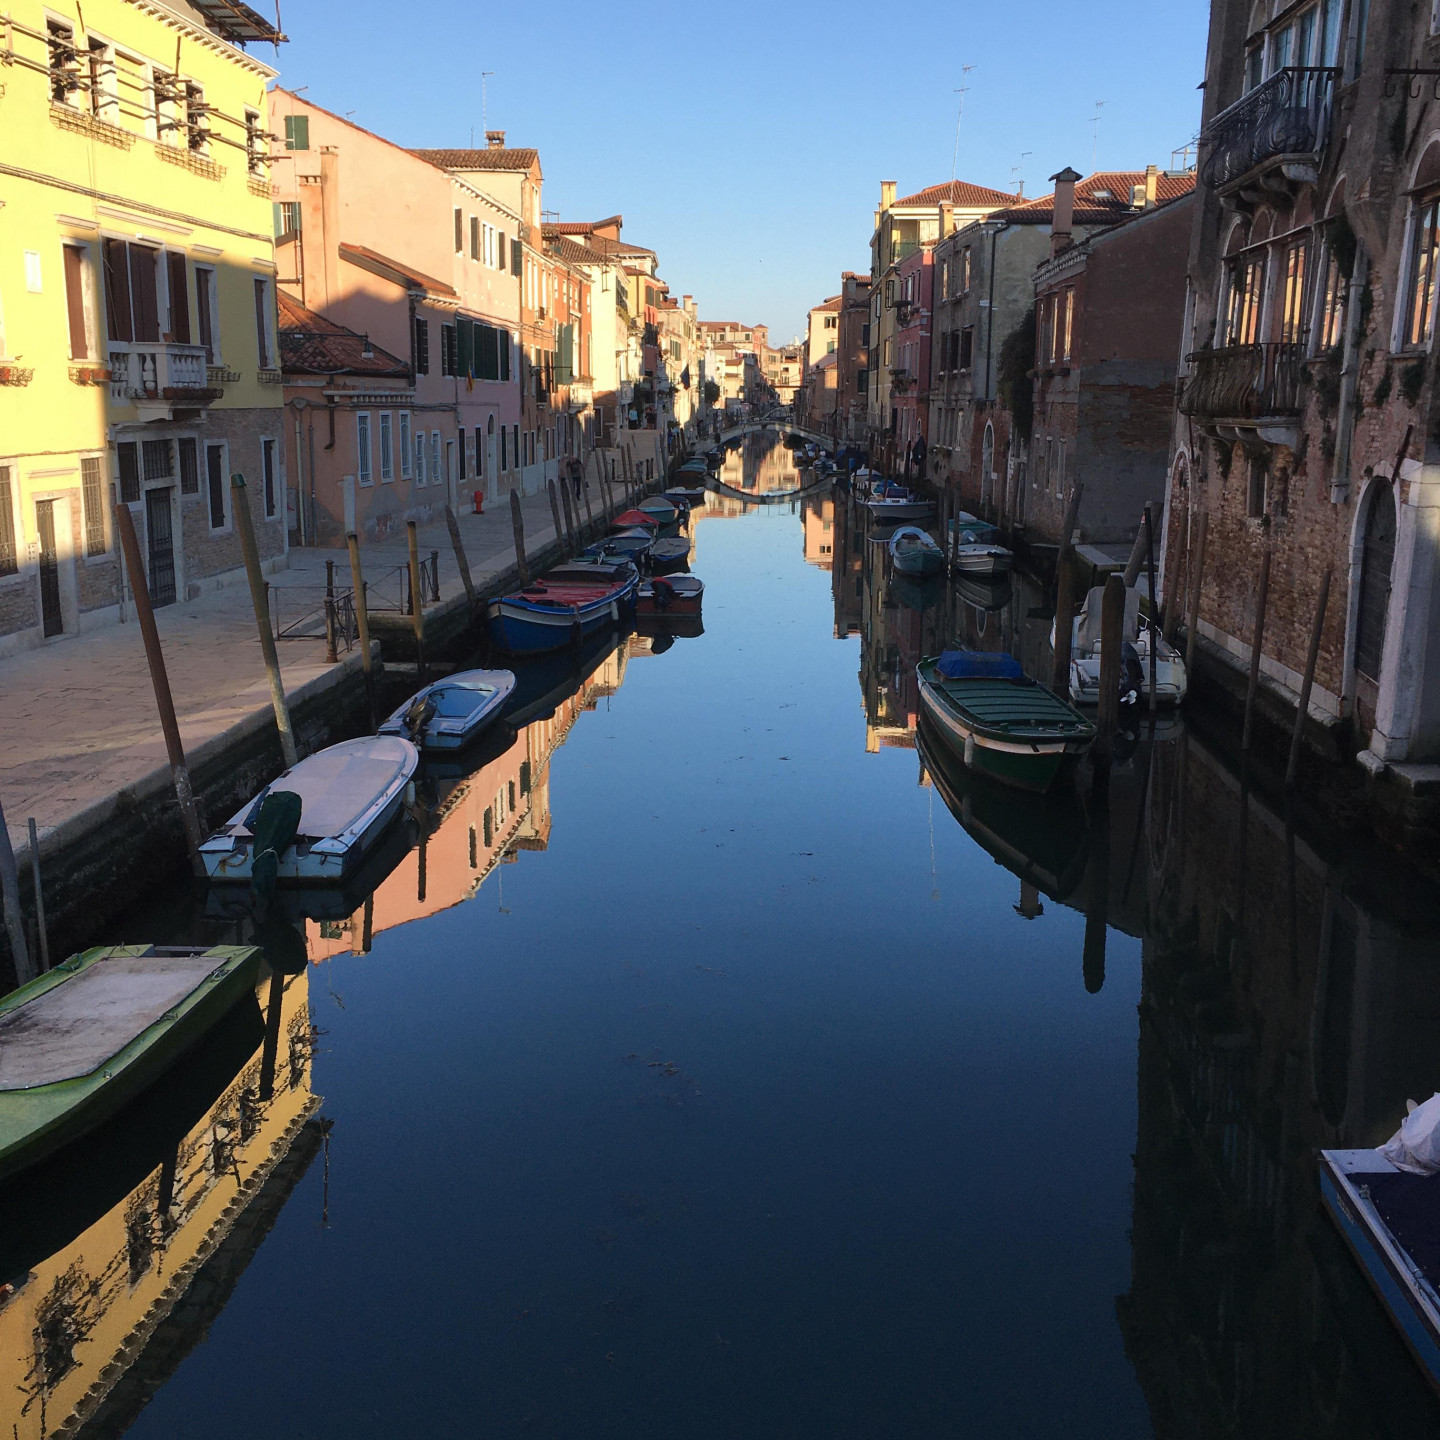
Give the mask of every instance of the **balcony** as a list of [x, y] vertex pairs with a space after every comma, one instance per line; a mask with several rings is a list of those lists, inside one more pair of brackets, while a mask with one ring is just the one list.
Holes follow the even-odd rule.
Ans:
[[1244, 188], [1245, 181], [1266, 171], [1279, 170], [1290, 182], [1316, 182], [1320, 159], [1328, 140], [1338, 70], [1328, 68], [1294, 67], [1279, 70], [1213, 119], [1199, 139], [1208, 152], [1200, 168], [1200, 181], [1211, 189], [1227, 192]]
[[1302, 405], [1303, 346], [1297, 342], [1240, 345], [1195, 352], [1186, 358], [1191, 371], [1179, 396], [1178, 409], [1201, 423], [1201, 428], [1219, 437], [1234, 439], [1256, 438], [1272, 443], [1294, 445], [1298, 438], [1298, 422]]
[[207, 352], [204, 346], [140, 342], [125, 348], [111, 348], [108, 354], [112, 402], [135, 404], [142, 420], [173, 419], [177, 410], [194, 410], [203, 408], [221, 397], [224, 391], [210, 383]]

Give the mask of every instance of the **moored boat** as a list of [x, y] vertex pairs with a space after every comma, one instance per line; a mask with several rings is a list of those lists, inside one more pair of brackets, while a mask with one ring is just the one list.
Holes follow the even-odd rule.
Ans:
[[[1148, 618], [1141, 615], [1137, 590], [1127, 587], [1122, 630], [1122, 700], [1147, 701], [1150, 688], [1150, 649], [1155, 646], [1155, 698], [1158, 706], [1176, 706], [1183, 702], [1187, 691], [1187, 673], [1183, 658]], [[1101, 658], [1101, 615], [1105, 588], [1092, 586], [1073, 621], [1069, 689], [1072, 702], [1078, 705], [1098, 705]], [[1052, 647], [1054, 642], [1054, 627], [1052, 623]]]
[[939, 546], [928, 533], [916, 526], [903, 526], [892, 535], [887, 543], [894, 566], [904, 574], [921, 577], [937, 574], [944, 568], [944, 558]]
[[951, 651], [922, 660], [917, 667], [922, 711], [932, 720], [938, 737], [971, 770], [1008, 785], [1041, 793], [1048, 789], [1068, 758], [1085, 753], [1094, 739], [1095, 726], [1065, 702], [1027, 676], [1013, 656], [973, 651]]
[[381, 735], [398, 735], [411, 740], [426, 750], [449, 750], [462, 748], [486, 729], [496, 719], [515, 688], [515, 674], [508, 670], [471, 670], [455, 673], [420, 690], [395, 711], [376, 731]]
[[675, 537], [656, 540], [651, 547], [648, 555], [649, 567], [653, 574], [662, 575], [683, 571], [688, 568], [690, 553], [690, 540], [682, 538]]
[[659, 528], [660, 537], [671, 537], [678, 533], [681, 514], [675, 505], [659, 496], [654, 496], [640, 501], [636, 508], [649, 517]]
[[682, 502], [692, 508], [705, 503], [706, 497], [706, 489], [701, 485], [690, 488], [683, 486], [673, 486], [664, 492], [666, 498], [673, 502]]
[[636, 526], [627, 529], [615, 531], [586, 547], [582, 552], [584, 556], [603, 559], [624, 559], [640, 565], [655, 544], [654, 531], [647, 527]]
[[198, 853], [211, 881], [271, 883], [338, 883], [344, 880], [383, 834], [399, 811], [420, 760], [418, 750], [409, 740], [389, 734], [348, 740], [316, 752], [283, 773], [202, 844]]
[[93, 1129], [151, 1084], [255, 985], [261, 951], [254, 946], [181, 947], [125, 946], [91, 948], [0, 999], [0, 1179], [18, 1172]]
[[652, 516], [638, 509], [630, 508], [616, 515], [610, 522], [611, 531], [616, 532], [639, 527], [649, 528], [652, 532], [659, 530], [659, 522]]
[[514, 655], [539, 654], [579, 642], [583, 637], [614, 624], [632, 609], [639, 577], [635, 565], [619, 558], [572, 561], [548, 571], [529, 586], [491, 602], [487, 610], [491, 641], [501, 650]]
[[673, 616], [695, 616], [701, 613], [704, 588], [703, 582], [693, 575], [670, 575], [642, 581], [637, 592], [636, 617]]
[[873, 487], [871, 497], [866, 503], [873, 518], [880, 523], [913, 524], [932, 519], [936, 513], [937, 505], [933, 500], [924, 500], [893, 481], [881, 481]]

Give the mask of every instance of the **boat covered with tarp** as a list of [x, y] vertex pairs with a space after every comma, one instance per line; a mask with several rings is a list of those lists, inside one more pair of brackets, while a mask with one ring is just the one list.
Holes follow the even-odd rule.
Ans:
[[499, 650], [519, 656], [543, 653], [579, 643], [589, 634], [614, 625], [632, 611], [640, 574], [634, 564], [618, 556], [575, 560], [552, 568], [530, 585], [490, 602], [487, 615], [491, 641]]

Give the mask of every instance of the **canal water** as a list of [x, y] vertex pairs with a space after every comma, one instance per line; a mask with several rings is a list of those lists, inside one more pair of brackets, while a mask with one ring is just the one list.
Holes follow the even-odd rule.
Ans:
[[[707, 583], [703, 635], [633, 637], [526, 671], [504, 734], [423, 789], [424, 813], [344, 896], [313, 897], [259, 934], [274, 965], [256, 996], [146, 1104], [0, 1198], [0, 1434], [43, 1438], [79, 1414], [84, 1436], [314, 1439], [404, 1435], [765, 1437], [1418, 1435], [1438, 1433], [1440, 1410], [1317, 1204], [1316, 1148], [1380, 1142], [1440, 1081], [1435, 895], [1349, 840], [1301, 832], [1192, 715], [1130, 739], [1102, 804], [1079, 775], [1046, 801], [973, 785], [916, 730], [915, 659], [954, 639], [1048, 665], [1049, 612], [1034, 582], [952, 591], [895, 578], [843, 495], [783, 496], [800, 482], [785, 450], [757, 445], [727, 464], [727, 487], [693, 523], [693, 568]], [[128, 920], [117, 940], [250, 939], [254, 921], [181, 889]]]

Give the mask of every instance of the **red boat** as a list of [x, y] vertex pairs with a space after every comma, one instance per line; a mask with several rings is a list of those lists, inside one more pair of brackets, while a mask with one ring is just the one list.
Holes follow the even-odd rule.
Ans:
[[701, 612], [704, 587], [702, 582], [695, 576], [675, 574], [642, 580], [637, 592], [636, 616], [698, 616]]
[[641, 526], [648, 528], [652, 534], [658, 531], [659, 523], [653, 516], [637, 509], [628, 509], [615, 517], [611, 522], [611, 530], [616, 531]]

